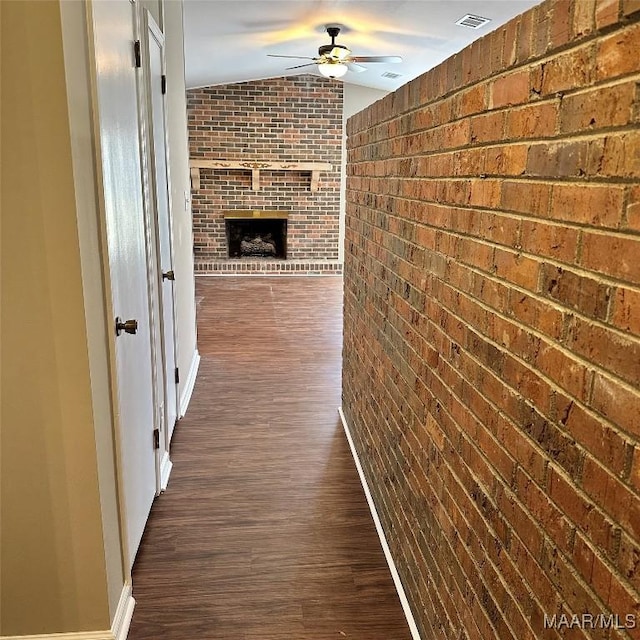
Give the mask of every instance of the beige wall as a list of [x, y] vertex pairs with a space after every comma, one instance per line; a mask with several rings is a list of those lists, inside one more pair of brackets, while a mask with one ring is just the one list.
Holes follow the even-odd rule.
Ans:
[[2, 607], [1, 634], [14, 635], [105, 629], [110, 627], [106, 580], [90, 370], [71, 150], [59, 3], [46, 2], [3, 2], [1, 31], [2, 51], [2, 300], [1, 409], [2, 431], [2, 544], [1, 553]]
[[167, 76], [167, 109], [170, 156], [171, 206], [174, 247], [174, 269], [176, 276], [177, 364], [181, 372], [179, 394], [183, 399], [188, 373], [197, 354], [196, 338], [192, 224], [190, 196], [190, 182], [188, 162], [188, 143], [184, 70], [183, 19], [182, 1], [173, 0], [165, 3], [164, 10]]
[[[1, 401], [1, 479], [0, 635], [11, 635], [104, 630], [110, 628], [125, 583], [116, 487], [106, 315], [91, 115], [85, 3], [64, 0], [57, 2], [2, 2], [1, 45], [2, 138]], [[181, 390], [196, 354], [196, 340], [190, 205], [184, 198], [189, 189], [181, 2], [142, 1], [140, 6], [149, 9], [165, 30], [169, 88], [168, 100], [177, 301], [178, 361], [182, 373]]]

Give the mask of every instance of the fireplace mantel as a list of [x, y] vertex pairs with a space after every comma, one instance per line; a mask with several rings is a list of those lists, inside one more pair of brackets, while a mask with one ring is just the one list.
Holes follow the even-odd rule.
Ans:
[[190, 166], [192, 187], [195, 191], [200, 189], [200, 168], [217, 169], [238, 169], [252, 172], [252, 191], [260, 191], [260, 170], [310, 172], [311, 176], [310, 191], [317, 191], [319, 187], [320, 171], [328, 171], [332, 170], [332, 165], [328, 163], [306, 162], [270, 162], [252, 161], [220, 160], [190, 159]]

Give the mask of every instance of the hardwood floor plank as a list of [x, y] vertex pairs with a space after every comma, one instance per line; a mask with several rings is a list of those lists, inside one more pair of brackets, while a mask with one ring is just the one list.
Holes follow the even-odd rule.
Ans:
[[197, 278], [199, 349], [202, 359], [189, 412], [176, 427], [171, 454], [174, 466], [168, 490], [155, 501], [133, 571], [133, 590], [137, 603], [128, 639], [199, 640], [408, 640], [410, 635], [336, 411], [340, 403], [342, 304], [341, 278], [247, 277]]

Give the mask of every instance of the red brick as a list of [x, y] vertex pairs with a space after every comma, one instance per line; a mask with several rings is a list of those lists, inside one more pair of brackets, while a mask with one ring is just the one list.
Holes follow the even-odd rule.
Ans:
[[588, 457], [585, 461], [584, 471], [583, 488], [595, 502], [617, 522], [633, 537], [637, 539], [640, 535], [640, 500], [637, 495], [631, 492], [627, 486], [610, 473], [594, 459]]
[[443, 148], [453, 148], [467, 145], [469, 141], [470, 131], [470, 121], [465, 119], [444, 127], [442, 141]]
[[491, 113], [484, 115], [480, 115], [472, 118], [471, 123], [471, 143], [477, 143], [496, 141], [502, 140], [503, 136], [505, 115], [502, 111], [498, 113]]
[[512, 109], [507, 112], [505, 134], [507, 139], [542, 138], [553, 136], [557, 130], [558, 112], [558, 103], [554, 103], [535, 104], [516, 109]]
[[[624, 189], [620, 187], [614, 187], [606, 185], [581, 185], [556, 183], [553, 188], [553, 196], [549, 214], [552, 219], [575, 223], [614, 228], [619, 227], [621, 223], [624, 198]], [[596, 247], [598, 237], [593, 236], [589, 241]], [[607, 238], [607, 242], [611, 242], [611, 238]]]
[[537, 286], [541, 262], [515, 253], [500, 249], [496, 249], [494, 258], [495, 270], [496, 275], [509, 281], [531, 290], [535, 290]]
[[576, 536], [574, 545], [573, 556], [574, 564], [580, 574], [589, 585], [593, 582], [593, 577], [595, 553], [594, 552], [585, 539], [584, 535], [578, 533]]
[[[615, 537], [612, 523], [596, 510], [590, 496], [586, 496], [580, 493], [576, 485], [553, 467], [550, 467], [548, 484], [550, 497], [566, 516], [570, 518], [585, 535], [590, 540], [599, 548], [610, 556], [615, 549]], [[591, 478], [589, 478], [588, 487], [592, 485]], [[589, 457], [587, 463], [592, 462]], [[589, 465], [589, 471], [593, 470]]]
[[523, 220], [521, 227], [522, 232], [520, 242], [523, 251], [554, 258], [563, 262], [572, 263], [576, 256], [579, 235], [576, 229], [560, 225], [548, 224], [544, 222]]
[[502, 181], [498, 180], [484, 179], [479, 180], [471, 180], [471, 186], [469, 204], [473, 206], [492, 208], [499, 206], [501, 199], [501, 189]]
[[517, 176], [523, 174], [526, 170], [528, 147], [524, 144], [488, 148], [484, 154], [485, 162], [483, 166], [483, 170], [477, 173], [483, 172], [489, 175], [512, 176]]
[[496, 108], [513, 105], [521, 104], [527, 101], [529, 97], [530, 85], [529, 69], [525, 69], [500, 78], [494, 81], [490, 88], [490, 108]]
[[529, 59], [531, 55], [531, 44], [534, 21], [534, 15], [533, 11], [529, 11], [520, 16], [519, 34], [518, 32], [516, 62], [523, 62]]
[[505, 36], [503, 52], [502, 65], [505, 69], [511, 66], [516, 62], [518, 32], [520, 25], [520, 19], [516, 18], [505, 25]]
[[619, 382], [600, 373], [595, 374], [593, 396], [590, 403], [593, 409], [615, 424], [622, 430], [636, 438], [640, 437], [640, 392], [631, 389]]
[[620, 551], [619, 554], [618, 565], [623, 575], [636, 590], [640, 590], [640, 548], [637, 541], [624, 534], [621, 537]]
[[570, 551], [571, 543], [573, 536], [573, 528], [560, 510], [549, 500], [549, 495], [527, 476], [521, 469], [516, 469], [515, 487], [524, 505], [545, 531], [548, 531], [558, 548], [564, 552]]
[[550, 40], [551, 44], [554, 48], [566, 44], [571, 38], [571, 30], [572, 4], [571, 0], [558, 0], [550, 6], [551, 13], [550, 16]]
[[609, 303], [612, 293], [611, 287], [604, 283], [595, 279], [583, 276], [570, 270], [546, 263], [542, 267], [542, 276], [540, 282], [540, 293], [544, 296], [548, 297], [587, 316], [603, 320], [608, 317]]
[[588, 399], [593, 375], [591, 371], [583, 364], [577, 361], [573, 357], [553, 346], [545, 343], [541, 347], [535, 356], [534, 365], [543, 373], [574, 397], [584, 402]]
[[636, 120], [633, 110], [636, 92], [636, 83], [627, 83], [610, 87], [598, 88], [567, 97], [562, 100], [560, 111], [560, 133], [566, 133], [626, 125]]
[[469, 229], [480, 237], [496, 243], [514, 247], [518, 244], [520, 220], [508, 216], [498, 215], [488, 212], [478, 212], [477, 220], [478, 224]]
[[627, 227], [635, 230], [640, 231], [640, 186], [632, 186], [628, 188], [626, 212]]
[[640, 178], [640, 130], [619, 134], [613, 134], [605, 138], [602, 162], [598, 172], [598, 176], [611, 177], [617, 177], [631, 179]]
[[574, 8], [572, 30], [572, 34], [574, 38], [580, 38], [592, 33], [595, 27], [595, 12], [596, 0], [574, 0], [573, 7]]
[[[518, 320], [556, 340], [560, 340], [562, 336], [564, 327], [564, 313], [555, 307], [532, 296], [521, 292], [511, 291], [511, 296], [510, 311]], [[536, 405], [544, 406], [544, 398], [537, 398]], [[550, 401], [551, 395], [551, 390], [545, 399]]]
[[560, 92], [585, 87], [592, 83], [593, 68], [592, 61], [594, 53], [592, 44], [565, 52], [546, 62], [542, 66], [542, 82], [539, 90], [542, 96], [546, 96]]
[[623, 287], [619, 287], [616, 291], [613, 301], [613, 311], [611, 319], [612, 324], [618, 328], [636, 335], [640, 337], [640, 291]]
[[569, 336], [566, 343], [569, 348], [600, 366], [607, 371], [613, 372], [633, 385], [640, 386], [640, 341], [634, 339], [607, 328], [592, 323], [575, 317], [569, 330]]
[[549, 208], [551, 189], [548, 184], [544, 184], [524, 181], [516, 182], [504, 181], [502, 188], [502, 201], [501, 206], [507, 210], [531, 214], [541, 217], [547, 217]]
[[579, 405], [572, 403], [560, 420], [572, 437], [589, 451], [615, 474], [620, 477], [624, 475], [626, 468], [628, 452], [628, 441], [620, 435], [620, 433], [587, 411]]
[[[615, 579], [611, 579], [610, 588], [606, 602], [609, 608], [618, 615], [620, 620], [630, 627], [632, 621], [637, 621], [640, 616], [640, 602], [635, 594], [622, 582]], [[636, 626], [633, 628], [627, 628], [627, 633], [635, 640], [640, 639], [640, 628]]]
[[640, 0], [622, 0], [622, 11], [624, 16], [629, 16], [634, 13], [640, 11]]
[[[543, 631], [543, 612], [611, 611], [635, 606], [630, 589], [637, 589], [640, 465], [640, 343], [634, 309], [638, 304], [640, 202], [635, 155], [638, 110], [632, 105], [640, 59], [624, 59], [616, 70], [606, 50], [613, 37], [627, 37], [635, 21], [613, 22], [609, 0], [549, 0], [531, 10], [350, 121], [343, 406], [350, 417], [355, 440], [394, 535], [393, 550], [406, 569], [409, 594], [428, 637], [558, 638], [554, 630]], [[566, 629], [566, 639], [624, 640], [613, 630]], [[618, 79], [601, 83], [596, 77], [596, 51], [602, 74]], [[485, 112], [490, 94], [504, 105]], [[442, 147], [454, 142], [462, 145], [449, 154]], [[429, 416], [428, 429], [413, 430]], [[528, 73], [529, 93], [525, 96], [523, 80]]]
[[502, 62], [505, 39], [505, 28], [501, 28], [490, 32], [487, 37], [490, 42], [490, 51], [491, 61], [490, 68], [491, 74], [500, 73], [502, 70]]
[[598, 80], [618, 77], [638, 71], [638, 57], [637, 53], [640, 49], [640, 23], [636, 23], [599, 41], [596, 54], [596, 76]]
[[527, 164], [527, 175], [552, 178], [559, 177], [573, 177], [580, 178], [584, 176], [591, 176], [602, 173], [602, 168], [605, 150], [604, 142], [600, 140], [581, 140], [568, 142], [533, 144], [529, 150]]
[[458, 117], [464, 117], [482, 112], [486, 110], [486, 105], [487, 101], [486, 97], [487, 87], [483, 84], [479, 84], [472, 88], [463, 92], [458, 98]]
[[550, 22], [551, 2], [544, 2], [532, 8], [534, 15], [531, 48], [531, 52], [533, 56], [539, 56], [547, 52], [550, 46]]
[[640, 447], [635, 447], [634, 452], [632, 466], [630, 481], [632, 486], [638, 491], [640, 491]]
[[620, 0], [600, 0], [596, 7], [595, 20], [597, 29], [601, 29], [617, 22], [620, 6]]
[[583, 267], [619, 278], [634, 283], [640, 283], [640, 261], [638, 257], [640, 253], [640, 238], [625, 236], [620, 234], [616, 235], [606, 235], [590, 232], [585, 232], [583, 238], [583, 254], [580, 262]]

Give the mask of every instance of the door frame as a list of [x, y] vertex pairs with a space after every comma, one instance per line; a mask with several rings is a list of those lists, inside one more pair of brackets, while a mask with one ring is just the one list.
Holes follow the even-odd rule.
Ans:
[[[107, 333], [107, 346], [109, 358], [109, 372], [114, 441], [116, 492], [117, 493], [122, 567], [126, 586], [131, 584], [131, 569], [135, 555], [130, 547], [128, 533], [130, 515], [127, 509], [126, 489], [124, 476], [123, 425], [121, 418], [119, 388], [122, 383], [118, 376], [116, 335], [114, 329], [113, 283], [107, 224], [107, 212], [103, 174], [104, 168], [102, 153], [103, 145], [101, 133], [98, 80], [98, 61], [95, 48], [94, 13], [93, 5], [90, 1], [87, 5], [87, 15], [88, 55], [90, 78], [90, 100], [92, 112], [92, 125], [94, 136], [94, 156], [96, 165], [97, 198], [99, 215], [98, 226], [104, 288], [105, 322]], [[147, 284], [147, 300], [141, 303], [148, 304], [151, 313], [152, 295], [152, 282], [149, 271], [149, 246], [144, 217], [145, 234], [144, 243], [146, 268], [145, 273]], [[132, 37], [131, 47], [139, 34], [140, 5], [137, 0], [129, 0], [131, 15]], [[141, 147], [145, 134], [142, 124], [142, 117], [139, 101], [136, 102], [138, 139], [136, 143], [136, 152], [139, 157], [141, 172], [144, 159]], [[157, 463], [158, 455], [157, 450], [154, 455], [156, 460], [155, 479], [156, 490], [155, 497], [159, 493], [157, 489], [159, 478]], [[139, 74], [136, 74], [135, 91], [139, 95]], [[151, 359], [155, 357], [153, 340], [150, 340]], [[140, 197], [144, 210], [144, 180]], [[154, 413], [158, 404], [154, 396], [152, 400]], [[151, 427], [155, 427], [157, 420], [154, 414]], [[152, 319], [150, 315], [149, 320], [149, 330], [152, 331]], [[149, 433], [151, 446], [153, 433]]]
[[[138, 37], [142, 54], [140, 77], [144, 88], [140, 92], [141, 106], [140, 111], [145, 140], [141, 148], [143, 155], [143, 180], [147, 230], [150, 250], [150, 287], [153, 296], [154, 316], [156, 324], [154, 347], [156, 361], [154, 365], [156, 399], [156, 407], [159, 411], [158, 422], [161, 426], [158, 453], [158, 494], [166, 489], [172, 466], [170, 458], [170, 442], [174, 425], [169, 424], [167, 386], [174, 385], [174, 413], [176, 421], [179, 416], [179, 393], [174, 371], [169, 371], [166, 355], [167, 329], [164, 320], [164, 302], [158, 206], [158, 198], [166, 198], [170, 262], [173, 269], [174, 250], [173, 217], [172, 213], [168, 124], [165, 94], [162, 101], [162, 149], [156, 149], [154, 144], [152, 86], [150, 63], [150, 44], [152, 37], [159, 47], [162, 74], [166, 75], [165, 48], [165, 38], [163, 32], [148, 9], [140, 8], [138, 15]], [[170, 340], [174, 366], [177, 367], [177, 332], [175, 302], [175, 284], [173, 284], [169, 311], [172, 323]], [[159, 194], [155, 176], [157, 152], [164, 154], [166, 193]]]

